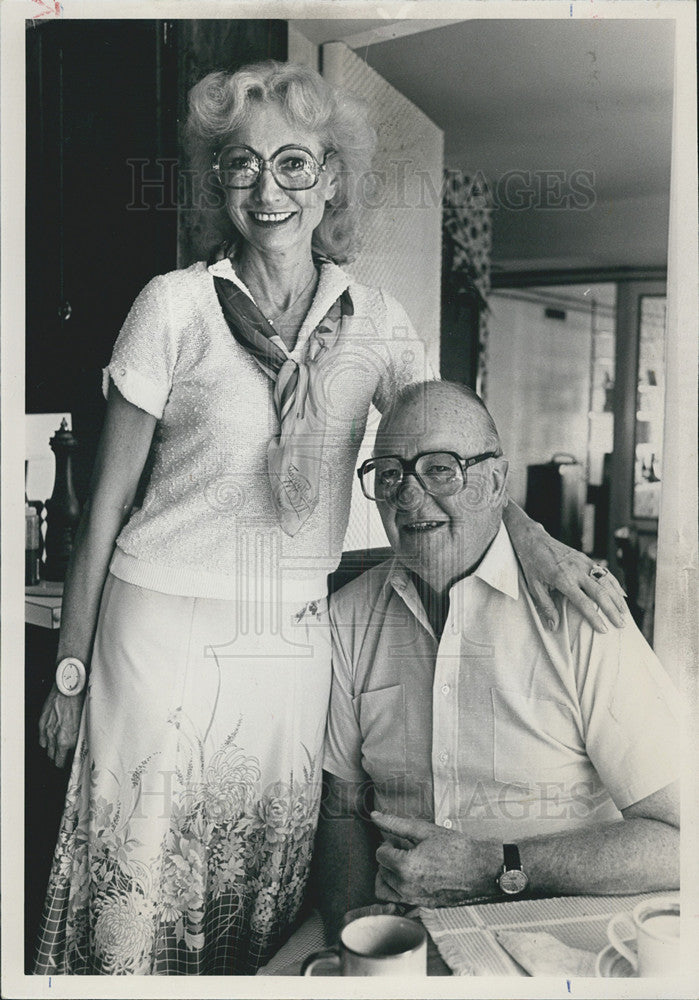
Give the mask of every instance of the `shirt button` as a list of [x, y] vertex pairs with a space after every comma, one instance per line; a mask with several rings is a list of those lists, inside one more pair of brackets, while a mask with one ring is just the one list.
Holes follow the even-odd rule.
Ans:
[[451, 820], [447, 818], [443, 822], [443, 827], [447, 829], [451, 829], [453, 825]]
[[442, 684], [441, 690], [442, 694], [446, 696], [450, 693], [450, 687], [448, 684], [444, 684], [443, 686]]
[[443, 763], [447, 761], [448, 759], [448, 755], [447, 751], [444, 750], [440, 752], [439, 756], [439, 760]]

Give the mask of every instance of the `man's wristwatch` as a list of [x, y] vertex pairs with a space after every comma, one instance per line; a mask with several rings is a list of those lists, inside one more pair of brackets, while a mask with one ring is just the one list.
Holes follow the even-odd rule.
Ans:
[[514, 844], [503, 844], [504, 861], [502, 870], [496, 880], [499, 890], [508, 897], [514, 897], [523, 894], [528, 887], [529, 883], [528, 877], [522, 868], [518, 847]]
[[66, 696], [71, 697], [77, 695], [83, 691], [86, 683], [86, 672], [84, 664], [78, 659], [74, 657], [66, 657], [61, 660], [56, 669], [55, 681], [59, 692]]

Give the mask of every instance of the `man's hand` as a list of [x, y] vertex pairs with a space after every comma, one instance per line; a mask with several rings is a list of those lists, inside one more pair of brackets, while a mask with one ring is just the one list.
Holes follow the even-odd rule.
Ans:
[[41, 747], [46, 749], [49, 757], [57, 767], [64, 767], [68, 753], [76, 746], [84, 698], [84, 692], [71, 697], [61, 694], [54, 683], [44, 705], [39, 722], [39, 742]]
[[454, 906], [476, 897], [496, 895], [495, 879], [502, 864], [502, 848], [500, 844], [474, 840], [462, 833], [445, 829], [425, 820], [404, 818], [373, 812], [370, 818], [395, 846], [385, 842], [377, 849], [376, 856], [379, 868], [376, 880], [376, 897], [384, 900], [431, 907]]

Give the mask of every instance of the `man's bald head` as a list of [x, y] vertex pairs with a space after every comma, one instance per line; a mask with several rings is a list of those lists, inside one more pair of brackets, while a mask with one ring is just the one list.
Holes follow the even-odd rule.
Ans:
[[391, 438], [402, 436], [408, 431], [414, 436], [422, 433], [440, 431], [446, 436], [456, 434], [466, 451], [461, 452], [464, 456], [492, 451], [501, 454], [502, 448], [497, 429], [492, 417], [481, 398], [471, 389], [458, 383], [437, 380], [410, 384], [398, 393], [392, 406], [382, 417], [377, 434], [377, 445], [387, 445]]

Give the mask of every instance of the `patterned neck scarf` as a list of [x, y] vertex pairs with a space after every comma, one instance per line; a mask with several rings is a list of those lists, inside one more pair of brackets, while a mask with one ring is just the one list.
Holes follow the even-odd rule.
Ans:
[[267, 457], [272, 499], [283, 530], [290, 536], [295, 535], [309, 518], [318, 503], [323, 449], [326, 429], [326, 405], [323, 388], [323, 372], [337, 340], [343, 317], [353, 315], [353, 306], [348, 289], [342, 293], [313, 331], [304, 347], [302, 361], [291, 358], [270, 339], [277, 333], [254, 302], [233, 281], [214, 275], [214, 285], [225, 318], [235, 340], [249, 352], [268, 376], [275, 382], [273, 399], [280, 424], [280, 435], [269, 442]]

